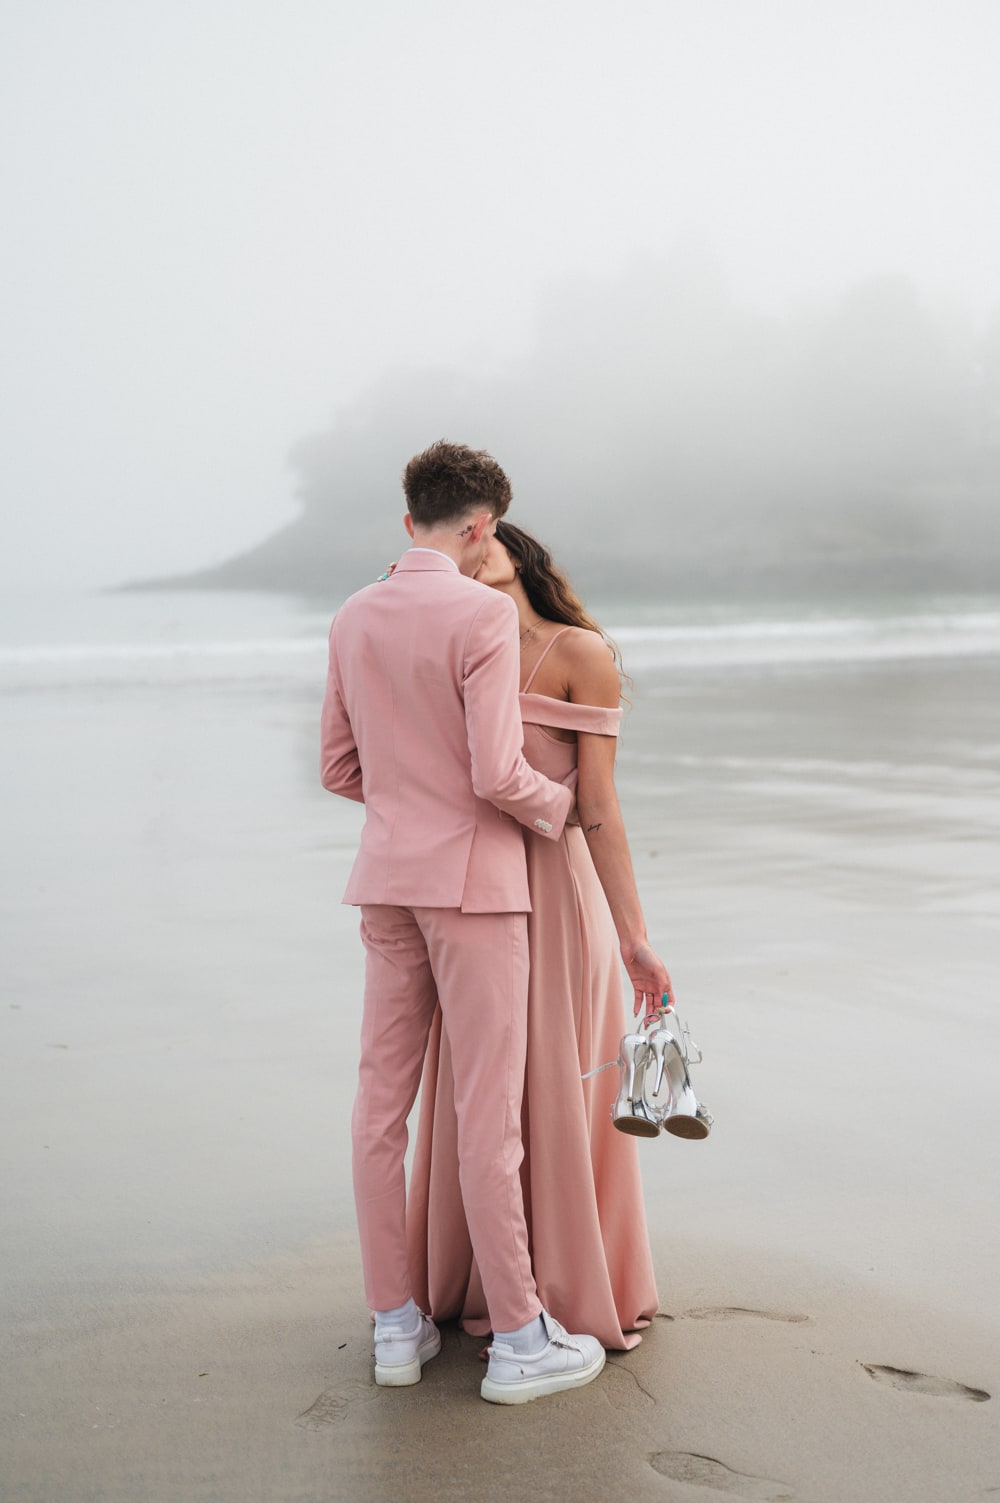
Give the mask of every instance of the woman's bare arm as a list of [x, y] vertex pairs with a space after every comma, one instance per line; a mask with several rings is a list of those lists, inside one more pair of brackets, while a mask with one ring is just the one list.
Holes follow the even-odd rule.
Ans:
[[[667, 968], [649, 943], [633, 870], [629, 847], [614, 781], [616, 737], [579, 732], [577, 804], [579, 820], [614, 920], [623, 961], [635, 991], [634, 1014], [659, 1006], [665, 993], [672, 999], [672, 988]], [[582, 631], [567, 634], [562, 663], [571, 702], [617, 708], [620, 701], [620, 684], [617, 671], [605, 645], [594, 633]]]

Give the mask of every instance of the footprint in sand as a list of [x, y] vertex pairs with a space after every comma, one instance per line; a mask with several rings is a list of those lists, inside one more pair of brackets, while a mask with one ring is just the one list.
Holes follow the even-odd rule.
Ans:
[[931, 1396], [960, 1399], [975, 1402], [986, 1402], [992, 1397], [989, 1392], [967, 1386], [957, 1381], [888, 1366], [861, 1363], [862, 1368], [876, 1381], [901, 1391]]
[[662, 1452], [649, 1455], [647, 1459], [652, 1468], [661, 1475], [676, 1481], [710, 1489], [763, 1503], [779, 1503], [793, 1498], [793, 1494], [783, 1483], [734, 1471], [718, 1460], [694, 1453], [676, 1452]]
[[605, 1376], [602, 1382], [613, 1403], [633, 1411], [638, 1397], [645, 1406], [655, 1406], [656, 1398], [641, 1383], [633, 1370], [612, 1360], [605, 1368]]
[[368, 1384], [346, 1384], [340, 1391], [325, 1390], [307, 1410], [298, 1416], [295, 1422], [299, 1427], [311, 1430], [320, 1430], [339, 1423], [346, 1417], [351, 1407], [360, 1400], [370, 1400], [373, 1395]]
[[688, 1318], [708, 1320], [721, 1320], [750, 1318], [785, 1323], [807, 1323], [811, 1318], [805, 1314], [788, 1313], [749, 1307], [721, 1306], [719, 1307], [701, 1307], [685, 1312]]

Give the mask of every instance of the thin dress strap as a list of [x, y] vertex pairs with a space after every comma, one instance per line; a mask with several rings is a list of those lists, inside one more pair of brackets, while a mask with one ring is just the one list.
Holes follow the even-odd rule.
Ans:
[[528, 692], [540, 666], [557, 640], [572, 627], [566, 626], [553, 635], [543, 649], [535, 663], [523, 688], [520, 692], [524, 694]]

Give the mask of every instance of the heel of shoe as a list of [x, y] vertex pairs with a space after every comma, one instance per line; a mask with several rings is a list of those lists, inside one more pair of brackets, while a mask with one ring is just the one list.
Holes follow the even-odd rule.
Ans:
[[641, 1084], [647, 1066], [648, 1052], [646, 1040], [638, 1033], [623, 1036], [619, 1061], [621, 1072], [619, 1091], [611, 1109], [611, 1119], [615, 1128], [629, 1135], [655, 1138], [660, 1133], [660, 1123], [648, 1112]]
[[407, 1363], [384, 1366], [376, 1362], [374, 1371], [375, 1383], [379, 1386], [413, 1386], [421, 1380], [422, 1372], [422, 1363], [418, 1357]]
[[[374, 1373], [376, 1385], [393, 1387], [412, 1386], [421, 1380], [423, 1366], [441, 1351], [440, 1330], [431, 1322], [422, 1316], [421, 1327], [410, 1337], [400, 1333], [383, 1342], [377, 1340]], [[379, 1345], [382, 1345], [382, 1357], [398, 1355], [399, 1361], [379, 1361]]]
[[667, 1033], [664, 1054], [666, 1079], [670, 1098], [660, 1114], [663, 1129], [675, 1136], [690, 1140], [705, 1139], [709, 1134], [714, 1118], [699, 1102], [692, 1087], [687, 1065], [687, 1052], [683, 1038], [679, 1040]]

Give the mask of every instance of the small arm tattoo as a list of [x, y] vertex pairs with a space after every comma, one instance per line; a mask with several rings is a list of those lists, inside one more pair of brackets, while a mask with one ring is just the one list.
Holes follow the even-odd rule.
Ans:
[[587, 826], [586, 834], [597, 831], [602, 827], [602, 823], [598, 822]]

